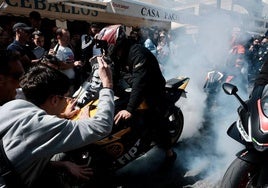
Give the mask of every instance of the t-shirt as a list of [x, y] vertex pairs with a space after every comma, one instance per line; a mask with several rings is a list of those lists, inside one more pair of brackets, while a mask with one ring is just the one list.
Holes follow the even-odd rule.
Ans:
[[38, 59], [39, 59], [46, 53], [45, 49], [39, 46], [38, 46], [36, 47], [32, 50], [32, 51], [36, 57]]
[[[58, 50], [56, 50], [57, 46], [57, 44], [54, 49], [54, 51], [57, 51], [56, 55], [57, 58], [61, 61], [73, 63], [74, 61], [74, 54], [72, 50], [68, 47], [60, 46], [59, 45]], [[68, 76], [69, 79], [74, 79], [75, 77], [75, 73], [73, 68], [69, 68], [71, 69], [61, 70], [64, 74]]]

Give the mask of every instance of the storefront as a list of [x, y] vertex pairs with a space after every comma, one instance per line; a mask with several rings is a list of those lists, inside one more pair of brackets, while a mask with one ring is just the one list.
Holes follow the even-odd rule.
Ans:
[[[43, 18], [54, 20], [67, 21], [85, 21], [89, 23], [94, 22], [113, 24], [117, 24], [118, 23], [123, 24], [127, 26], [140, 26], [138, 27], [147, 26], [156, 26], [166, 28], [170, 28], [171, 22], [166, 20], [166, 21], [161, 20], [150, 17], [145, 17], [133, 16], [133, 14], [127, 15], [126, 13], [125, 15], [104, 11], [100, 9], [88, 8], [63, 4], [59, 4], [60, 1], [55, 1], [56, 3], [49, 1], [50, 3], [46, 0], [6, 0], [7, 7], [1, 10], [0, 15], [6, 15], [21, 16], [28, 17], [29, 13], [34, 10], [39, 12]], [[118, 4], [116, 5], [120, 7], [122, 5]], [[147, 14], [149, 14], [148, 11], [147, 9]], [[126, 12], [129, 10], [125, 10]]]

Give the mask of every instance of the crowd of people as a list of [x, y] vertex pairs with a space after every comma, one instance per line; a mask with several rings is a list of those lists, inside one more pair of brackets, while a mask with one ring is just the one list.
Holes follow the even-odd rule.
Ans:
[[225, 58], [223, 58], [223, 63], [219, 65], [216, 65], [216, 68], [225, 75], [226, 80], [223, 81], [233, 83], [237, 85], [244, 91], [249, 94], [250, 94], [254, 85], [256, 78], [259, 74], [264, 64], [268, 59], [268, 37], [267, 33], [263, 35], [259, 34], [250, 34], [246, 32], [241, 30], [237, 31], [234, 30], [230, 35], [230, 42], [227, 50], [223, 52]]
[[[102, 26], [95, 23], [89, 25], [87, 33], [82, 34], [72, 33], [66, 28], [53, 27], [53, 35], [49, 34], [47, 30], [43, 28], [41, 16], [38, 12], [34, 11], [29, 14], [29, 25], [20, 21], [13, 24], [10, 32], [0, 27], [0, 106], [1, 117], [0, 126], [1, 142], [0, 165], [6, 168], [0, 168], [0, 187], [43, 187], [48, 186], [46, 180], [48, 174], [55, 168], [63, 168], [78, 178], [89, 180], [93, 170], [85, 166], [80, 166], [69, 161], [51, 161], [51, 157], [62, 152], [69, 151], [91, 143], [106, 136], [111, 132], [112, 126], [120, 121], [126, 121], [138, 115], [143, 116], [148, 125], [153, 125], [152, 129], [156, 129], [155, 141], [166, 151], [166, 161], [173, 162], [176, 158], [176, 153], [172, 150], [168, 131], [163, 125], [168, 121], [165, 116], [166, 106], [163, 101], [165, 94], [165, 79], [163, 75], [164, 69], [176, 48], [171, 35], [167, 30], [156, 27], [144, 28], [135, 28], [127, 35], [122, 25]], [[227, 66], [232, 73], [240, 76], [250, 84], [254, 82], [267, 58], [268, 43], [268, 36], [251, 37], [249, 41], [235, 36], [231, 44]], [[95, 116], [91, 118], [85, 113], [81, 120], [75, 121], [71, 119], [81, 110], [75, 107], [76, 100], [70, 98], [84, 81], [88, 79], [92, 71], [92, 58], [98, 63], [98, 72], [102, 85], [99, 96], [99, 107]], [[123, 98], [125, 87], [133, 88], [127, 98], [127, 103], [124, 109], [115, 110], [114, 98], [115, 94]], [[147, 105], [149, 110], [141, 113], [137, 110], [142, 103]], [[16, 95], [19, 87], [24, 95]], [[118, 85], [124, 79], [124, 87]], [[109, 64], [113, 62], [113, 70]], [[11, 181], [16, 178], [19, 181]]]
[[[112, 25], [115, 40], [105, 39], [105, 29], [111, 29], [107, 27], [103, 28], [96, 24], [91, 24], [88, 29], [88, 33], [82, 35], [72, 34], [65, 28], [54, 28], [54, 34], [51, 39], [41, 27], [41, 17], [39, 13], [34, 11], [29, 14], [30, 26], [22, 22], [13, 23], [10, 33], [1, 28], [0, 33], [1, 46], [0, 53], [1, 60], [0, 69], [0, 85], [1, 91], [0, 98], [1, 124], [0, 132], [1, 136], [0, 169], [0, 187], [51, 187], [51, 183], [46, 178], [54, 179], [55, 169], [62, 169], [78, 179], [87, 180], [92, 176], [92, 169], [87, 166], [78, 165], [68, 161], [53, 161], [52, 157], [63, 152], [70, 151], [96, 141], [106, 136], [111, 132], [112, 126], [120, 121], [125, 121], [137, 115], [139, 107], [142, 103], [148, 105], [149, 109], [141, 114], [146, 122], [154, 115], [154, 123], [146, 123], [153, 129], [158, 130], [154, 139], [166, 152], [166, 160], [168, 164], [176, 159], [176, 154], [172, 149], [166, 123], [164, 98], [165, 79], [158, 64], [164, 64], [168, 56], [167, 32], [160, 32], [157, 28], [153, 28], [154, 37], [152, 39], [155, 50], [154, 54], [145, 44], [150, 37], [142, 32], [152, 32], [152, 29], [141, 28], [132, 30], [131, 35], [127, 36], [123, 25]], [[99, 93], [99, 100], [97, 113], [91, 118], [87, 116], [88, 109], [84, 108], [79, 120], [71, 120], [74, 116], [80, 113], [80, 109], [75, 108], [76, 100], [71, 98], [76, 90], [92, 71], [89, 63], [92, 58], [98, 63], [98, 74], [102, 84]], [[123, 77], [127, 85], [132, 89], [125, 109], [115, 111], [114, 100], [114, 93], [122, 88], [114, 87]], [[98, 46], [100, 40], [108, 42], [109, 50]], [[56, 180], [51, 181], [54, 187], [61, 187], [61, 185], [55, 184]], [[109, 65], [110, 61], [114, 62], [113, 72]], [[22, 93], [18, 96], [19, 88]]]
[[[42, 23], [41, 15], [37, 11], [33, 11], [29, 14], [29, 18], [28, 22], [20, 22], [16, 24], [26, 24], [24, 25], [14, 25], [6, 24], [0, 27], [0, 49], [12, 48], [16, 48], [24, 51], [29, 59], [24, 59], [22, 63], [26, 69], [33, 63], [40, 60], [45, 55], [53, 51], [62, 62], [69, 62], [66, 64], [61, 64], [60, 67], [74, 82], [82, 76], [78, 74], [80, 66], [86, 64], [89, 58], [101, 53], [92, 42], [95, 35], [106, 25], [95, 23], [89, 24], [87, 32], [83, 33], [76, 31], [71, 31], [65, 28], [59, 28], [55, 26], [47, 28]], [[164, 69], [164, 65], [166, 64], [170, 57], [171, 50], [169, 45], [171, 36], [169, 32], [165, 29], [154, 27], [140, 27], [142, 28], [133, 27], [128, 37], [135, 39], [137, 42], [142, 44], [150, 50], [157, 58], [162, 69]], [[63, 58], [62, 50], [64, 46], [67, 51]], [[78, 75], [74, 78], [74, 72]]]

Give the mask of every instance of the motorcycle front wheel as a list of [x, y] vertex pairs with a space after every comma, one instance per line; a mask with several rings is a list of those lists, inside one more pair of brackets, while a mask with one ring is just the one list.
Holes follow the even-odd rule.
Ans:
[[169, 122], [169, 131], [171, 138], [172, 144], [176, 144], [181, 135], [181, 134], [183, 130], [184, 119], [183, 114], [180, 108], [176, 107], [175, 107], [169, 112], [168, 116]]
[[253, 188], [257, 187], [258, 172], [258, 167], [255, 165], [251, 163], [249, 163], [238, 158], [236, 158], [230, 165], [225, 173], [221, 183], [221, 188]]

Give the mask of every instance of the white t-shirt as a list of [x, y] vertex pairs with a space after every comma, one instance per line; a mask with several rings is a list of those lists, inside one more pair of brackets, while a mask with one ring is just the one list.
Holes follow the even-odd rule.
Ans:
[[[66, 62], [68, 62], [73, 63], [74, 61], [74, 54], [72, 50], [68, 47], [59, 46], [57, 51], [56, 56], [59, 60]], [[74, 79], [75, 77], [75, 73], [73, 69], [74, 68], [69, 68], [71, 69], [61, 70], [64, 74], [68, 76], [69, 79]], [[56, 51], [57, 45], [56, 45], [54, 49], [54, 51]]]

